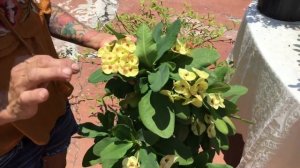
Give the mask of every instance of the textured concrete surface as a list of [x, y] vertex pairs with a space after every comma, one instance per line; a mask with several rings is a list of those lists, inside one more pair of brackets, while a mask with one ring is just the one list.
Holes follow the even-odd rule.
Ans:
[[[224, 60], [228, 56], [234, 44], [238, 29], [238, 24], [242, 19], [244, 12], [251, 0], [172, 0], [164, 0], [165, 5], [174, 8], [178, 12], [182, 11], [184, 2], [192, 4], [192, 8], [201, 14], [205, 14], [209, 13], [214, 15], [219, 22], [223, 23], [232, 29], [224, 34], [223, 41], [218, 41], [215, 45]], [[95, 112], [99, 112], [99, 108], [95, 99], [96, 99], [103, 95], [103, 85], [100, 84], [96, 85], [89, 84], [87, 80], [90, 74], [100, 66], [100, 61], [97, 59], [80, 59], [79, 63], [81, 64], [82, 72], [72, 79], [72, 84], [74, 85], [75, 89], [70, 99], [75, 117], [78, 123], [91, 122], [97, 122], [94, 116]], [[53, 2], [58, 4], [71, 13], [82, 22], [92, 27], [97, 27], [96, 23], [98, 19], [105, 22], [113, 18], [116, 10], [118, 6], [118, 13], [124, 13], [139, 12], [139, 7], [138, 0], [65, 0], [67, 1], [52, 0]], [[68, 151], [67, 164], [67, 168], [78, 168], [82, 167], [81, 164], [84, 154], [93, 143], [93, 139], [80, 139], [76, 134], [72, 139], [72, 141]], [[54, 40], [58, 51], [64, 51], [66, 47], [73, 51], [72, 52], [71, 57], [76, 58], [78, 54], [77, 50], [81, 51], [84, 49], [76, 47], [76, 45], [56, 40]], [[215, 162], [224, 163], [223, 154], [215, 158]], [[235, 157], [231, 156], [229, 158], [235, 159]], [[98, 168], [102, 166], [94, 166]]]

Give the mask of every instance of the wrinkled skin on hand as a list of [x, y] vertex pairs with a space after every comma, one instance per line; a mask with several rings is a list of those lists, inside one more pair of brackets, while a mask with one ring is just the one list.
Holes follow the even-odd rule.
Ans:
[[9, 86], [8, 97], [8, 104], [6, 109], [4, 112], [6, 116], [11, 122], [19, 120], [28, 119], [32, 117], [37, 113], [38, 105], [39, 104], [46, 101], [49, 97], [49, 93], [46, 87], [49, 82], [54, 81], [70, 81], [72, 75], [79, 72], [79, 66], [70, 60], [66, 59], [56, 59], [46, 55], [37, 55], [30, 58], [26, 58], [15, 65], [11, 71], [11, 77]]

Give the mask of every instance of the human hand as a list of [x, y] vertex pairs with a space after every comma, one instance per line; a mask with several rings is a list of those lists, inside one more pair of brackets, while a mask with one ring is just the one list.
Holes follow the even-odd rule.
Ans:
[[90, 45], [93, 49], [98, 50], [100, 48], [104, 47], [105, 45], [106, 44], [116, 40], [118, 39], [113, 35], [105, 33], [98, 32], [88, 41], [90, 41]]
[[23, 61], [19, 64], [15, 65], [11, 71], [11, 77], [9, 86], [8, 97], [8, 104], [2, 115], [6, 118], [7, 122], [13, 122], [19, 120], [28, 119], [34, 116], [37, 112], [38, 108], [38, 104], [46, 101], [49, 97], [49, 93], [45, 86], [52, 81], [70, 81], [73, 74], [79, 73], [79, 66], [70, 60], [66, 59], [56, 59], [46, 55], [37, 55]]

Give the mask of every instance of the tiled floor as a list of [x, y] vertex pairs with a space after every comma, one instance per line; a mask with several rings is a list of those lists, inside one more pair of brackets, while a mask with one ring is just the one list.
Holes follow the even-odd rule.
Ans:
[[[210, 13], [216, 16], [217, 20], [234, 29], [225, 33], [223, 39], [230, 39], [234, 40], [238, 31], [238, 27], [232, 23], [241, 21], [244, 13], [251, 0], [185, 0], [187, 1], [179, 0], [165, 0], [165, 5], [175, 8], [178, 12], [182, 9], [184, 1], [192, 4], [192, 8], [196, 11], [202, 14]], [[82, 69], [81, 73], [72, 79], [72, 83], [75, 87], [75, 91], [70, 99], [74, 113], [78, 122], [81, 123], [90, 121], [95, 122], [93, 115], [93, 112], [97, 111], [95, 98], [98, 98], [103, 92], [103, 85], [93, 85], [88, 83], [87, 80], [88, 76], [99, 67], [99, 60], [81, 60]], [[93, 141], [92, 139], [79, 139], [75, 136], [72, 140], [72, 142], [68, 152], [67, 163], [67, 168], [78, 168], [82, 167], [81, 164], [84, 154], [91, 145]], [[137, 12], [139, 11], [138, 0], [119, 0], [119, 6], [118, 13]], [[223, 59], [228, 56], [233, 46], [233, 43], [223, 42], [217, 42], [215, 45], [222, 56]], [[74, 8], [78, 7], [78, 4], [84, 4], [89, 0], [68, 0], [69, 4], [74, 4], [69, 6], [64, 6], [65, 8], [69, 8], [70, 12]], [[215, 158], [217, 162], [224, 162], [222, 158], [224, 156], [220, 156]], [[105, 2], [109, 0], [101, 0]], [[59, 3], [59, 0], [55, 1]], [[95, 167], [101, 167], [100, 165]], [[116, 2], [115, 0], [110, 1]]]

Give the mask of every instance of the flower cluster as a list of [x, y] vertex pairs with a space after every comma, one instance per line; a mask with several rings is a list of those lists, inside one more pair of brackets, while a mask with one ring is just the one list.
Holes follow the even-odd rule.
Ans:
[[98, 54], [98, 56], [102, 58], [102, 69], [105, 74], [119, 73], [127, 77], [134, 77], [138, 74], [139, 70], [138, 65], [139, 67], [139, 62], [138, 58], [134, 53], [136, 49], [136, 47], [135, 43], [128, 38], [127, 37], [117, 41], [114, 43], [110, 43], [105, 45], [105, 47], [99, 49]]
[[133, 156], [125, 158], [122, 162], [122, 168], [140, 168], [140, 164], [138, 160], [135, 156]]
[[197, 107], [201, 107], [203, 105], [203, 101], [206, 96], [207, 98], [207, 103], [212, 107], [215, 109], [221, 108], [225, 108], [224, 101], [220, 93], [205, 93], [208, 88], [208, 84], [207, 80], [209, 76], [207, 72], [199, 70], [195, 68], [192, 68], [193, 72], [188, 70], [179, 68], [178, 72], [181, 79], [177, 81], [174, 82], [174, 87], [175, 94], [173, 91], [167, 90], [162, 90], [160, 93], [169, 97], [173, 104], [175, 100], [184, 100], [183, 105], [186, 105], [191, 104]]
[[178, 38], [175, 45], [171, 50], [174, 51], [172, 52], [178, 53], [182, 55], [185, 55], [190, 56], [190, 52], [191, 52], [189, 48], [187, 48], [186, 43], [181, 42]]
[[[209, 138], [213, 138], [216, 137], [215, 121], [213, 117], [210, 115], [205, 114], [204, 119], [205, 123], [204, 123], [198, 119], [192, 123], [191, 128], [192, 132], [196, 135], [201, 135], [206, 131]], [[207, 123], [208, 127], [206, 125]]]

